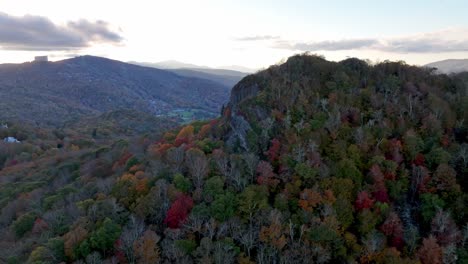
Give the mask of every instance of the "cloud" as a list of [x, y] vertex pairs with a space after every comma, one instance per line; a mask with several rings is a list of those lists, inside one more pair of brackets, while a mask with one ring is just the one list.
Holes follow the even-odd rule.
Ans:
[[378, 41], [373, 39], [352, 39], [350, 40], [326, 41], [307, 43], [303, 42], [293, 43], [292, 44], [286, 41], [279, 41], [274, 44], [273, 47], [278, 48], [305, 51], [323, 50], [328, 51], [346, 50], [357, 49], [368, 48], [378, 43]]
[[257, 35], [255, 36], [249, 36], [237, 38], [234, 39], [237, 41], [258, 41], [273, 40], [277, 40], [281, 38], [279, 36], [265, 35]]
[[456, 52], [464, 52], [468, 51], [468, 28], [456, 28], [445, 30], [408, 36], [389, 38], [348, 39], [340, 40], [328, 40], [316, 42], [294, 42], [279, 39], [271, 44], [273, 48], [293, 50], [296, 51], [329, 51], [352, 50], [361, 49], [372, 50], [395, 53], [433, 53]]
[[57, 25], [47, 18], [39, 16], [27, 15], [20, 17], [11, 16], [5, 13], [0, 12], [0, 45], [1, 49], [14, 50], [46, 51], [53, 50], [73, 50], [85, 48], [97, 43], [102, 43], [119, 44], [123, 39], [119, 33], [113, 31], [109, 28], [109, 24], [103, 21], [92, 22], [84, 19], [74, 22], [69, 22], [65, 25]]

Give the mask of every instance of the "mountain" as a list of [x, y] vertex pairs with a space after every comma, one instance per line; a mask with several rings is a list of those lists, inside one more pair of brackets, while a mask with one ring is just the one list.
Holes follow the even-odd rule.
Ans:
[[200, 66], [198, 65], [181, 62], [174, 60], [166, 60], [168, 61], [163, 61], [154, 63], [148, 62], [136, 62], [132, 61], [128, 63], [144, 66], [156, 68], [161, 69], [178, 69], [182, 68], [197, 69], [209, 69], [209, 67], [205, 66]]
[[39, 123], [60, 124], [73, 118], [103, 113], [109, 111], [126, 108], [151, 113], [155, 115], [166, 115], [174, 111], [198, 111], [209, 117], [217, 114], [222, 105], [226, 102], [229, 94], [229, 88], [213, 81], [192, 77], [185, 77], [163, 70], [129, 64], [118, 61], [92, 56], [83, 56], [56, 62], [37, 62], [18, 64], [8, 64], [0, 65], [0, 120], [26, 120]]
[[[154, 63], [148, 62], [138, 62], [132, 61], [128, 63], [130, 63], [138, 65], [157, 68], [162, 69], [184, 69], [201, 70], [206, 72], [215, 74], [217, 73], [221, 73], [223, 70], [230, 71], [238, 73], [233, 73], [236, 75], [240, 73], [252, 73], [256, 71], [256, 69], [254, 69], [242, 66], [235, 65], [215, 67], [202, 66], [188, 63], [181, 62], [174, 60], [163, 61]], [[219, 69], [221, 72], [218, 72]]]
[[236, 84], [243, 78], [248, 75], [246, 73], [228, 70], [214, 69], [190, 69], [182, 68], [180, 69], [170, 69], [169, 71], [173, 72], [181, 76], [188, 77], [192, 77], [205, 79], [213, 81], [222, 84], [230, 89]]
[[192, 77], [205, 79], [213, 81], [225, 86], [230, 89], [245, 76], [248, 75], [248, 71], [244, 72], [240, 71], [221, 68], [220, 69], [203, 66], [194, 65], [171, 60], [157, 63], [135, 62], [128, 62], [133, 64], [138, 65], [163, 69], [173, 72], [181, 76], [188, 77]]
[[447, 74], [452, 73], [468, 72], [468, 59], [449, 59], [447, 60], [439, 61], [427, 64], [426, 67], [437, 68], [439, 72]]
[[[218, 118], [189, 123], [156, 136], [148, 132], [133, 140], [108, 137], [105, 143], [98, 131], [95, 139], [86, 128], [83, 135], [69, 131], [32, 130], [18, 126], [0, 126], [1, 135], [18, 137], [22, 143], [0, 142], [0, 238], [0, 263], [7, 263], [360, 263], [456, 263], [467, 259], [466, 228], [468, 218], [468, 125], [468, 78], [467, 74], [439, 75], [429, 69], [388, 61], [373, 65], [355, 58], [333, 63], [317, 56], [296, 55], [283, 63], [246, 77], [233, 88], [229, 101]], [[121, 113], [102, 116], [106, 120], [121, 120]]]

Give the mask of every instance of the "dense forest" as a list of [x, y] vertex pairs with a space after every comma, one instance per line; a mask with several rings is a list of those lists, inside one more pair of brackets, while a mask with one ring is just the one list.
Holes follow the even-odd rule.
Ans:
[[[285, 62], [244, 78], [232, 89], [230, 101], [217, 119], [195, 122], [179, 128], [121, 137], [112, 134], [110, 125], [102, 136], [91, 129], [75, 130], [39, 130], [17, 125], [0, 128], [0, 135], [18, 137], [22, 143], [0, 143], [0, 263], [329, 263], [468, 263], [468, 74], [439, 75], [432, 69], [409, 66], [402, 62], [383, 62], [374, 65], [354, 58], [332, 63], [318, 56], [304, 54], [291, 57]], [[157, 125], [158, 120], [150, 120], [148, 124]]]

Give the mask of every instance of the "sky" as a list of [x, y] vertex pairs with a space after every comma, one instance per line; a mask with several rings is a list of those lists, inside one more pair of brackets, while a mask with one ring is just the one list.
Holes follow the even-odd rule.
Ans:
[[241, 0], [231, 1], [189, 0], [185, 1], [175, 0], [136, 0], [130, 1], [108, 0], [0, 0], [0, 63], [31, 61], [34, 56], [47, 55], [52, 61], [87, 54], [125, 61], [152, 62], [174, 60], [212, 67], [222, 67], [237, 65], [257, 69], [281, 62], [291, 55], [306, 52], [323, 55], [328, 59], [338, 61], [352, 56], [376, 62], [386, 60], [403, 60], [410, 64], [420, 65], [444, 59], [468, 59], [468, 0], [433, 1], [429, 0], [384, 1], [372, 0], [342, 1], [335, 0], [319, 1], [309, 0], [267, 1]]

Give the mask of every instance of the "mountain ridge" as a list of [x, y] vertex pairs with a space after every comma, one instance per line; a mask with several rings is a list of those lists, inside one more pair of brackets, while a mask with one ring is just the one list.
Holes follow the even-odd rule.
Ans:
[[443, 73], [448, 74], [453, 73], [468, 72], [468, 59], [445, 59], [447, 60], [443, 60], [430, 63], [425, 65], [427, 67], [437, 68], [440, 73]]
[[135, 65], [100, 57], [90, 56], [82, 56], [74, 58], [53, 62], [30, 62], [19, 64], [0, 64], [0, 96], [4, 99], [0, 105], [0, 119], [16, 118], [35, 119], [31, 117], [34, 112], [38, 120], [56, 124], [62, 122], [57, 119], [66, 118], [70, 115], [96, 114], [120, 108], [128, 108], [158, 114], [166, 114], [176, 109], [198, 109], [214, 115], [218, 113], [221, 106], [228, 98], [229, 88], [213, 81], [194, 77], [185, 77], [168, 71]]

